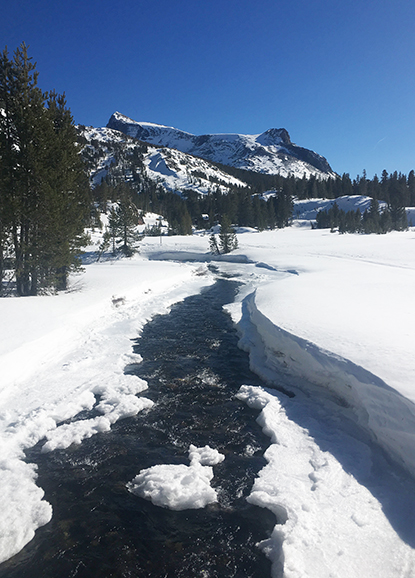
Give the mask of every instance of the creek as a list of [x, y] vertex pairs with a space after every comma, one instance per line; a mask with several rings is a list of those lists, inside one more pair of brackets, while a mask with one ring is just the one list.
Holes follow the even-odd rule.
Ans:
[[[134, 351], [142, 356], [143, 363], [125, 368], [126, 373], [134, 373], [148, 382], [149, 388], [141, 394], [156, 402], [152, 408], [114, 424], [110, 432], [97, 435], [67, 449], [41, 454], [41, 443], [27, 452], [27, 460], [38, 465], [38, 485], [45, 490], [45, 499], [52, 504], [54, 513], [51, 522], [37, 531], [34, 539], [18, 554], [1, 566], [0, 578], [71, 578], [149, 578], [201, 577], [206, 578], [265, 578], [271, 575], [271, 564], [256, 544], [269, 536], [276, 522], [274, 514], [246, 502], [257, 472], [265, 465], [263, 454], [270, 442], [256, 422], [257, 412], [234, 397], [242, 384], [264, 385], [249, 369], [248, 355], [237, 347], [237, 334], [229, 316], [222, 306], [234, 300], [238, 282], [219, 277], [214, 285], [172, 307], [170, 314], [156, 316], [145, 326], [139, 339], [133, 343]], [[172, 511], [155, 505], [130, 493], [125, 486], [143, 469], [158, 464], [188, 464], [189, 444], [214, 447], [226, 456], [223, 462], [215, 466], [212, 484], [218, 494], [218, 502], [197, 510]], [[92, 412], [84, 412], [75, 419], [92, 417]]]

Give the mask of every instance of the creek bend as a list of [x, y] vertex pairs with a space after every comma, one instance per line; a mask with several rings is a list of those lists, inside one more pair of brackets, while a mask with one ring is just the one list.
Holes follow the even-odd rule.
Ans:
[[[173, 306], [169, 314], [156, 316], [144, 327], [141, 337], [134, 342], [134, 350], [144, 358], [141, 364], [125, 368], [148, 382], [149, 388], [141, 394], [156, 402], [152, 408], [114, 424], [110, 432], [97, 435], [67, 449], [41, 454], [41, 444], [27, 452], [27, 460], [38, 465], [38, 485], [45, 490], [45, 499], [52, 504], [54, 513], [51, 522], [37, 531], [34, 539], [20, 553], [0, 566], [0, 578], [54, 578], [58, 576], [85, 578], [135, 577], [173, 578], [177, 577], [230, 578], [265, 578], [271, 575], [271, 563], [255, 544], [269, 536], [276, 522], [273, 513], [246, 503], [255, 475], [265, 464], [263, 453], [270, 443], [256, 422], [257, 412], [234, 397], [242, 384], [262, 385], [260, 381], [249, 369], [248, 356], [237, 347], [237, 335], [230, 318], [223, 310], [223, 304], [233, 302], [238, 283], [220, 277], [215, 284]], [[198, 510], [174, 511], [159, 507], [128, 492], [126, 485], [143, 469], [158, 464], [188, 464], [189, 444], [203, 446], [207, 444], [225, 454], [225, 460], [214, 467], [212, 485], [218, 493], [218, 503]], [[84, 412], [73, 419], [92, 417], [92, 412]]]

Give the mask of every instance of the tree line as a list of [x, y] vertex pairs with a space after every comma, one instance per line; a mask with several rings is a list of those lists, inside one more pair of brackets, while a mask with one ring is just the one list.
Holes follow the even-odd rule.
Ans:
[[335, 199], [342, 196], [361, 195], [366, 196], [389, 203], [393, 200], [402, 206], [415, 206], [415, 173], [412, 169], [408, 175], [395, 171], [389, 174], [386, 170], [382, 171], [380, 179], [376, 174], [372, 179], [368, 178], [364, 170], [362, 175], [352, 179], [348, 173], [334, 178], [330, 177], [326, 179], [313, 176], [309, 178], [283, 177], [279, 175], [272, 175], [257, 173], [235, 168], [217, 165], [233, 176], [247, 183], [252, 190], [260, 194], [266, 191], [273, 190], [281, 191], [300, 200], [315, 198]]
[[360, 210], [345, 211], [339, 208], [336, 202], [328, 209], [319, 211], [316, 216], [316, 224], [317, 228], [330, 228], [333, 232], [336, 228], [341, 233], [386, 233], [393, 230], [402, 231], [408, 228], [408, 222], [405, 207], [401, 206], [394, 198], [383, 210], [380, 210], [378, 199], [372, 198], [369, 208], [362, 214]]

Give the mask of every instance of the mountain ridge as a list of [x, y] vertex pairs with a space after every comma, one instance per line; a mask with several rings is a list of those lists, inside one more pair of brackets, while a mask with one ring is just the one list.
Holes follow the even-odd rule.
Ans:
[[107, 127], [153, 145], [174, 149], [213, 162], [260, 173], [309, 178], [313, 176], [324, 179], [336, 176], [325, 157], [315, 152], [292, 143], [288, 131], [284, 128], [272, 128], [262, 133], [255, 135], [247, 135], [236, 133], [220, 133], [200, 135], [196, 135], [171, 127], [154, 123], [136, 121], [116, 111], [108, 120]]

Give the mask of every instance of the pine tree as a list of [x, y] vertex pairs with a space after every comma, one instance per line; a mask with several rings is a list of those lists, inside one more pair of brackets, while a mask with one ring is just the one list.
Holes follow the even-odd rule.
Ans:
[[122, 244], [120, 250], [125, 256], [130, 257], [137, 251], [137, 244], [141, 237], [136, 228], [139, 220], [138, 210], [134, 205], [131, 200], [125, 199], [119, 202], [117, 207], [112, 212], [109, 219], [109, 226], [112, 231], [112, 235], [119, 239]]
[[112, 253], [115, 254], [119, 251], [128, 257], [132, 256], [137, 250], [137, 243], [142, 239], [142, 235], [136, 230], [141, 218], [140, 212], [131, 199], [131, 191], [125, 183], [121, 183], [114, 191], [114, 195], [118, 199], [115, 206], [111, 208], [108, 219], [108, 225], [103, 237], [103, 241], [100, 247], [100, 255], [112, 245]]
[[391, 196], [391, 200], [388, 206], [388, 212], [389, 210], [393, 230], [402, 231], [408, 229], [408, 223], [406, 211], [401, 200], [400, 200], [399, 196]]
[[414, 170], [411, 170], [408, 175], [407, 184], [408, 188], [409, 200], [409, 206], [413, 207], [414, 205], [415, 207], [415, 174]]
[[280, 191], [271, 199], [272, 204], [273, 202], [276, 219], [276, 224], [278, 228], [282, 228], [288, 226], [292, 218], [293, 214], [293, 209], [294, 205], [292, 195], [284, 191]]
[[364, 233], [380, 233], [381, 231], [380, 219], [379, 206], [377, 199], [372, 198], [369, 209], [364, 213], [362, 221], [362, 225]]
[[224, 215], [221, 222], [221, 227], [219, 235], [219, 245], [221, 253], [228, 253], [238, 248], [238, 243], [236, 234], [227, 215]]
[[36, 152], [39, 146], [38, 135], [45, 126], [43, 122], [42, 96], [37, 86], [37, 76], [35, 68], [28, 57], [26, 48], [23, 44], [16, 52], [13, 61], [9, 59], [7, 48], [3, 51], [0, 68], [0, 103], [2, 111], [0, 118], [0, 153], [2, 169], [3, 208], [4, 222], [8, 228], [14, 245], [15, 274], [18, 294], [29, 294], [29, 272], [31, 265], [30, 239], [31, 226], [39, 197], [38, 184], [39, 178]]
[[0, 181], [2, 200], [0, 204], [1, 238], [4, 245], [5, 233], [12, 241], [16, 290], [19, 295], [36, 295], [41, 288], [54, 287], [58, 289], [65, 288], [69, 271], [78, 265], [78, 254], [83, 241], [83, 230], [89, 214], [89, 190], [87, 180], [78, 154], [76, 130], [64, 97], [53, 92], [49, 94], [44, 93], [38, 88], [36, 66], [28, 55], [26, 46], [22, 44], [15, 52], [13, 60], [9, 59], [7, 50], [3, 51], [0, 60], [0, 107], [3, 112], [0, 116], [0, 156], [1, 160]]
[[220, 253], [220, 251], [215, 234], [213, 232], [210, 236], [209, 241], [210, 252], [215, 255], [221, 254]]

